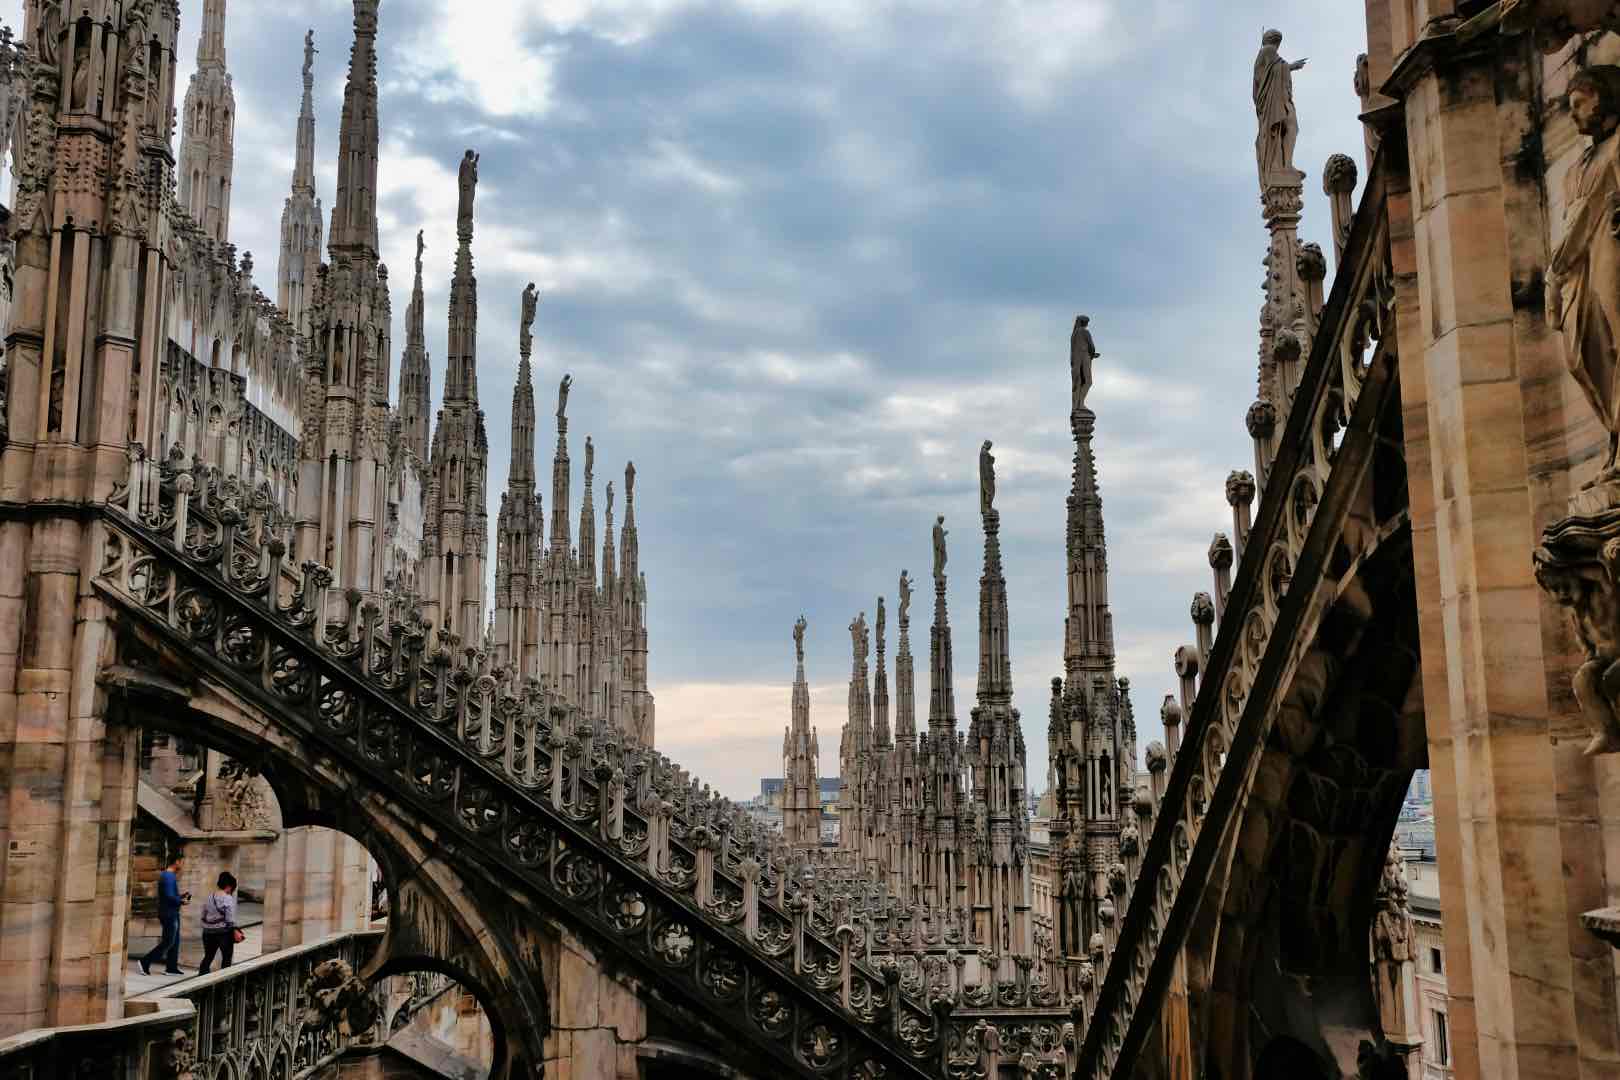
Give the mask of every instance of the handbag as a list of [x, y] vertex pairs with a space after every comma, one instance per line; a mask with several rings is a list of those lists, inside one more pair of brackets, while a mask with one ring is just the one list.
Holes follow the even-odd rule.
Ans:
[[241, 944], [245, 939], [245, 935], [242, 929], [238, 928], [232, 928], [233, 943]]

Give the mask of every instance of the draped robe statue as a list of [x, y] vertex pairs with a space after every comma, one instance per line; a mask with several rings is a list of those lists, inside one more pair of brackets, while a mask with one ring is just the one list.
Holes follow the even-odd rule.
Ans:
[[981, 448], [980, 457], [980, 478], [981, 514], [992, 514], [996, 487], [994, 468], [994, 458], [991, 453], [992, 444], [990, 440], [985, 440]]
[[939, 514], [933, 529], [933, 547], [934, 559], [933, 576], [936, 580], [936, 584], [943, 581], [947, 559], [946, 542], [947, 531], [943, 527], [944, 516]]
[[460, 165], [458, 179], [459, 194], [457, 223], [459, 231], [466, 231], [471, 229], [473, 222], [473, 211], [476, 188], [478, 181], [478, 169], [479, 155], [469, 148], [465, 153]]
[[1298, 135], [1298, 125], [1292, 86], [1292, 73], [1305, 65], [1305, 60], [1290, 63], [1281, 57], [1279, 49], [1283, 36], [1278, 30], [1266, 30], [1254, 65], [1253, 96], [1259, 127], [1256, 143], [1258, 169], [1262, 189], [1277, 185], [1298, 184], [1304, 175], [1294, 168], [1293, 154]]
[[1609, 436], [1608, 454], [1597, 481], [1620, 479], [1620, 466], [1616, 459], [1620, 444], [1620, 360], [1616, 352], [1620, 337], [1620, 240], [1616, 236], [1616, 205], [1620, 193], [1620, 67], [1605, 65], [1583, 69], [1570, 80], [1569, 108], [1578, 130], [1593, 140], [1578, 163], [1566, 173], [1564, 230], [1548, 267], [1548, 320], [1563, 333], [1565, 362]]
[[801, 613], [793, 628], [793, 637], [795, 644], [797, 662], [802, 664], [804, 659], [804, 638], [807, 627], [807, 621]]

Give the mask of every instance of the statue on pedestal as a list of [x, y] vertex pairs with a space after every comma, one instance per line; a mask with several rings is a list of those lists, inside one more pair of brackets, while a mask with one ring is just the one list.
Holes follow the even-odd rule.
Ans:
[[471, 149], [467, 149], [459, 166], [458, 183], [459, 194], [457, 220], [458, 232], [472, 229], [474, 200], [478, 181], [478, 165], [480, 156]]
[[1620, 193], [1620, 67], [1602, 65], [1577, 71], [1569, 83], [1569, 109], [1577, 129], [1593, 141], [1567, 177], [1563, 235], [1554, 248], [1547, 275], [1546, 317], [1562, 334], [1566, 364], [1608, 436], [1608, 452], [1596, 477], [1571, 500], [1570, 515], [1548, 526], [1534, 555], [1538, 583], [1562, 605], [1570, 608], [1586, 659], [1573, 679], [1573, 691], [1594, 732], [1585, 754], [1620, 752], [1620, 461], [1620, 355], [1620, 241], [1615, 232]]
[[532, 326], [536, 317], [538, 298], [538, 292], [534, 282], [529, 282], [522, 296], [522, 310], [520, 328], [520, 350], [522, 356], [527, 357], [531, 354], [532, 344]]
[[793, 636], [795, 644], [797, 663], [802, 664], [804, 660], [804, 638], [807, 627], [807, 621], [802, 613], [794, 625]]
[[1299, 185], [1304, 175], [1293, 166], [1293, 154], [1298, 135], [1298, 124], [1293, 95], [1292, 73], [1303, 68], [1307, 60], [1289, 62], [1281, 57], [1279, 50], [1283, 37], [1280, 31], [1271, 29], [1264, 31], [1261, 47], [1254, 64], [1253, 99], [1259, 124], [1256, 147], [1260, 183], [1262, 188]]
[[1101, 355], [1095, 350], [1095, 344], [1089, 329], [1089, 316], [1079, 315], [1076, 319], [1071, 335], [1070, 344], [1071, 385], [1072, 389], [1071, 411], [1077, 412], [1086, 407], [1086, 399], [1093, 384], [1093, 361]]
[[938, 515], [933, 530], [933, 549], [934, 557], [933, 576], [937, 586], [943, 583], [947, 559], [946, 542], [947, 530], [943, 529], [944, 515]]
[[991, 453], [992, 445], [991, 440], [985, 440], [981, 447], [979, 463], [980, 477], [981, 514], [988, 515], [994, 512], [994, 502], [996, 483], [994, 468], [995, 459]]

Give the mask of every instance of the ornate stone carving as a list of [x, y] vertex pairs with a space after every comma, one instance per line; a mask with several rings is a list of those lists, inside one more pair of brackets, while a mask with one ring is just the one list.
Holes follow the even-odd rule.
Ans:
[[303, 1018], [305, 1025], [319, 1030], [335, 1027], [340, 1037], [349, 1038], [370, 1030], [380, 1021], [380, 1010], [370, 987], [356, 977], [351, 965], [340, 959], [325, 960], [315, 967], [303, 988], [308, 1001]]
[[994, 468], [995, 460], [991, 453], [992, 445], [991, 440], [985, 440], [982, 445], [979, 458], [981, 514], [987, 515], [994, 512], [994, 502], [996, 487], [996, 481]]

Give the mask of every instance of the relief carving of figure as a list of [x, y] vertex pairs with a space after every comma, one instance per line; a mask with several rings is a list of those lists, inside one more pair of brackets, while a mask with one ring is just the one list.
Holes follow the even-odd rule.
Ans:
[[1578, 164], [1566, 174], [1564, 232], [1552, 255], [1548, 273], [1547, 319], [1563, 334], [1566, 364], [1609, 435], [1609, 451], [1597, 483], [1620, 477], [1616, 456], [1620, 448], [1620, 360], [1615, 352], [1620, 338], [1620, 239], [1615, 235], [1620, 213], [1620, 140], [1614, 136], [1620, 125], [1620, 67], [1604, 65], [1583, 69], [1572, 78], [1568, 92], [1569, 110], [1578, 131], [1592, 140]]
[[987, 515], [993, 512], [996, 483], [994, 468], [995, 459], [991, 453], [992, 443], [989, 439], [982, 444], [979, 458], [981, 513]]
[[806, 619], [802, 613], [794, 625], [793, 632], [797, 662], [802, 664], [804, 659], [804, 639], [808, 624]]
[[1256, 148], [1261, 187], [1298, 184], [1304, 175], [1294, 168], [1293, 156], [1298, 134], [1298, 124], [1293, 92], [1292, 73], [1305, 67], [1306, 59], [1288, 63], [1278, 52], [1283, 39], [1280, 30], [1265, 30], [1254, 65], [1253, 98], [1259, 125]]
[[946, 541], [948, 531], [943, 528], [944, 516], [939, 514], [933, 527], [933, 553], [934, 557], [933, 576], [938, 586], [944, 579], [947, 560]]
[[1081, 315], [1076, 318], [1070, 341], [1070, 356], [1072, 395], [1071, 409], [1076, 412], [1085, 407], [1087, 396], [1093, 384], [1093, 361], [1101, 355], [1095, 350], [1095, 344], [1089, 329], [1089, 316]]
[[478, 179], [478, 171], [479, 155], [469, 148], [465, 153], [460, 165], [458, 179], [459, 196], [457, 221], [458, 232], [472, 229], [474, 201]]
[[42, 0], [34, 44], [34, 55], [48, 68], [55, 68], [58, 63], [60, 41], [63, 31], [62, 3], [58, 0]]

